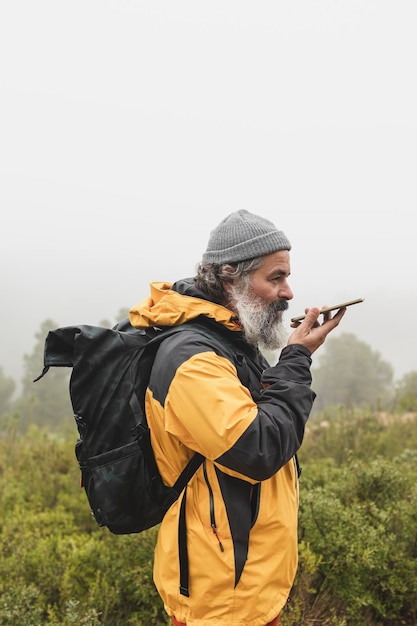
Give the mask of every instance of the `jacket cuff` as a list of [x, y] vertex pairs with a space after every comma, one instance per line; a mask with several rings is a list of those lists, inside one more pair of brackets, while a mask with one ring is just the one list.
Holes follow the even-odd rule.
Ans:
[[312, 354], [309, 349], [304, 346], [300, 344], [292, 344], [284, 347], [281, 352], [279, 360], [280, 362], [286, 355], [295, 354], [303, 354], [308, 357], [309, 357], [310, 363], [311, 365], [311, 354]]
[[283, 348], [280, 355], [278, 362], [275, 366], [265, 369], [261, 378], [263, 384], [269, 385], [279, 380], [285, 380], [308, 385], [311, 385], [311, 373], [310, 368], [312, 363], [311, 352], [306, 348], [299, 344], [292, 344]]

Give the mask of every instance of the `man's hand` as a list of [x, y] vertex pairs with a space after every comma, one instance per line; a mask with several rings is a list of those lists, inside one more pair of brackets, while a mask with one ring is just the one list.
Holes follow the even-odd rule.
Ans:
[[337, 327], [346, 311], [346, 307], [339, 309], [337, 313], [332, 317], [331, 312], [324, 313], [322, 325], [318, 321], [320, 314], [320, 309], [316, 307], [305, 310], [306, 316], [302, 322], [295, 322], [291, 323], [291, 327], [295, 329], [288, 338], [288, 345], [295, 344], [303, 345], [312, 353], [323, 344], [327, 336], [333, 329]]

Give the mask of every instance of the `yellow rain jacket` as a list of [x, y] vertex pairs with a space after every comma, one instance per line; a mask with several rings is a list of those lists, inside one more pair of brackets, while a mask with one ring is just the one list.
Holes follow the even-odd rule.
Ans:
[[[158, 349], [146, 395], [146, 409], [156, 461], [164, 482], [171, 486], [195, 452], [201, 453], [205, 460], [178, 499], [167, 512], [160, 526], [155, 553], [154, 580], [168, 614], [191, 626], [263, 626], [277, 616], [287, 601], [297, 568], [298, 473], [295, 455], [302, 442], [305, 427], [315, 396], [311, 390], [310, 353], [305, 347], [298, 345], [287, 346], [282, 350], [278, 364], [271, 368], [259, 352], [246, 343], [232, 311], [210, 301], [195, 288], [193, 278], [173, 284], [152, 283], [150, 297], [130, 310], [130, 321], [134, 327], [171, 326], [191, 322], [190, 329], [166, 338]], [[180, 564], [185, 558], [179, 551], [178, 533], [181, 509], [185, 515], [188, 576], [187, 588], [180, 581]], [[202, 333], [195, 326], [195, 322], [202, 324]]]

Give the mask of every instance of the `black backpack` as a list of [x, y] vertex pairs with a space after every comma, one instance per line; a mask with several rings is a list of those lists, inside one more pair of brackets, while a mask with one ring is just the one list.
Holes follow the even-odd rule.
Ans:
[[204, 459], [201, 455], [195, 453], [172, 488], [164, 484], [157, 468], [150, 441], [150, 434], [144, 410], [144, 398], [157, 348], [164, 338], [185, 329], [187, 325], [163, 329], [152, 328], [144, 330], [134, 329], [127, 320], [111, 329], [86, 325], [62, 327], [49, 332], [45, 341], [43, 372], [34, 382], [43, 377], [51, 366], [72, 367], [69, 390], [79, 436], [74, 450], [81, 470], [81, 483], [85, 490], [92, 513], [99, 526], [105, 526], [114, 534], [139, 533], [160, 523], [168, 509], [178, 497]]

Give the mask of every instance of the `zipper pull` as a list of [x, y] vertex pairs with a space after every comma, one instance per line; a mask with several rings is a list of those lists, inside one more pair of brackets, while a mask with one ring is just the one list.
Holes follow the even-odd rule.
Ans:
[[224, 548], [220, 539], [218, 535], [216, 525], [214, 524], [211, 525], [213, 533], [215, 536], [219, 544], [219, 549], [220, 547], [221, 552], [224, 552]]

